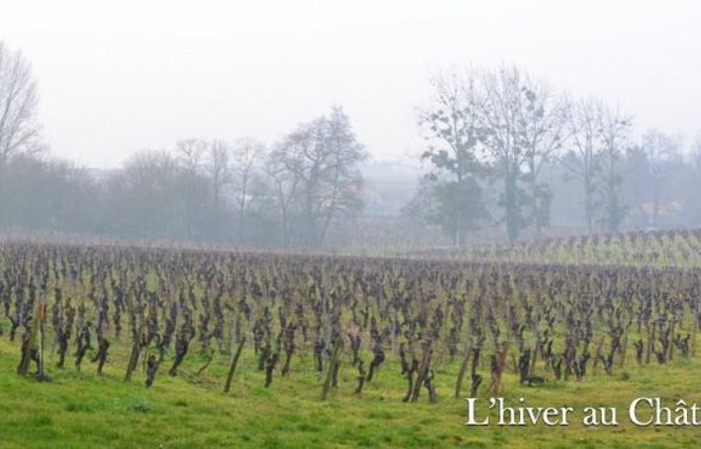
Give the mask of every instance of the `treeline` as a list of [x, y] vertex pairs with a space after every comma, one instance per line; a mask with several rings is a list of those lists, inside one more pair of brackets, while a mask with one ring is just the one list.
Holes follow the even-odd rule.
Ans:
[[433, 78], [433, 100], [419, 112], [419, 121], [429, 148], [421, 156], [429, 168], [418, 193], [405, 211], [425, 223], [440, 225], [456, 246], [462, 245], [469, 232], [497, 223], [504, 227], [509, 241], [515, 241], [524, 233], [537, 236], [550, 226], [556, 194], [560, 196], [559, 222], [564, 209], [585, 232], [615, 232], [625, 227], [664, 227], [680, 223], [677, 216], [685, 214], [686, 224], [699, 225], [701, 206], [698, 199], [701, 175], [701, 141], [696, 142], [690, 153], [683, 154], [681, 140], [656, 130], [649, 130], [636, 140], [632, 117], [596, 98], [577, 100], [555, 90], [516, 67], [504, 67], [492, 70], [449, 71]]
[[107, 173], [85, 170], [47, 156], [37, 118], [37, 86], [26, 58], [0, 44], [0, 231], [28, 230], [143, 239], [223, 242], [248, 246], [310, 247], [356, 245], [377, 246], [378, 239], [397, 247], [412, 247], [418, 242], [442, 245], [439, 228], [455, 246], [462, 246], [479, 230], [492, 229], [512, 242], [525, 235], [540, 236], [554, 224], [589, 232], [615, 232], [621, 229], [701, 225], [701, 141], [689, 152], [683, 152], [680, 140], [653, 129], [636, 139], [631, 117], [597, 99], [574, 100], [515, 67], [444, 73], [433, 79], [434, 95], [432, 101], [420, 109], [418, 120], [427, 142], [421, 158], [427, 171], [414, 198], [404, 208], [405, 215], [391, 222], [371, 218], [355, 225], [368, 193], [358, 166], [368, 157], [343, 110], [337, 106], [324, 115], [301, 124], [271, 146], [249, 138], [230, 141], [199, 139], [180, 140], [170, 150], [144, 150], [131, 157], [121, 168]]
[[362, 208], [362, 178], [356, 166], [368, 156], [351, 128], [349, 118], [340, 107], [332, 108], [329, 113], [299, 125], [277, 143], [269, 147], [250, 139], [233, 142], [190, 139], [179, 141], [173, 151], [144, 150], [131, 157], [120, 170], [98, 179], [92, 174], [69, 163], [47, 158], [37, 117], [38, 93], [29, 63], [20, 52], [10, 50], [0, 42], [0, 230], [52, 231], [144, 239], [226, 241], [238, 244], [317, 247], [323, 244], [335, 222], [357, 214]]
[[179, 141], [172, 151], [145, 150], [134, 154], [120, 169], [98, 175], [65, 163], [28, 154], [17, 154], [0, 167], [0, 225], [4, 229], [51, 231], [141, 239], [217, 241], [248, 245], [317, 247], [322, 245], [335, 221], [358, 214], [362, 206], [362, 178], [355, 165], [367, 156], [351, 129], [348, 117], [340, 108], [333, 108], [328, 114], [300, 125], [270, 149], [255, 140], [243, 139], [233, 142], [190, 139]]

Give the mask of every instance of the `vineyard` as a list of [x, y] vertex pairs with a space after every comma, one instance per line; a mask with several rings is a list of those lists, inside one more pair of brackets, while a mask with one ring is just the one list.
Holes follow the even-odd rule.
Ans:
[[683, 231], [568, 238], [466, 252], [463, 260], [366, 258], [316, 255], [261, 254], [187, 249], [10, 242], [0, 244], [0, 427], [4, 447], [240, 447], [486, 447], [502, 446], [625, 447], [630, 443], [683, 448], [698, 441], [694, 428], [637, 428], [625, 422], [615, 428], [550, 428], [466, 427], [465, 399], [501, 396], [541, 405], [621, 406], [642, 395], [695, 400], [698, 382], [701, 267], [701, 232]]
[[527, 262], [562, 262], [582, 264], [609, 265], [626, 265], [688, 268], [701, 266], [701, 230], [685, 230], [645, 232], [639, 231], [620, 234], [595, 234], [590, 236], [561, 238], [527, 242], [509, 247], [483, 249], [469, 252], [468, 256], [476, 259]]

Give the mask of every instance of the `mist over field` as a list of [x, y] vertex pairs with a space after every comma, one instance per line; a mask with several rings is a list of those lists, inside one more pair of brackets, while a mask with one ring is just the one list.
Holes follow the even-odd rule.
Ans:
[[60, 6], [50, 2], [5, 2], [0, 8], [0, 111], [0, 231], [12, 234], [25, 232], [212, 243], [243, 247], [402, 249], [460, 247], [480, 241], [497, 242], [576, 234], [701, 226], [699, 191], [701, 148], [696, 112], [700, 107], [699, 78], [697, 25], [698, 7], [687, 2], [627, 2], [568, 5], [546, 0], [524, 5], [503, 0], [480, 6], [451, 1], [428, 4], [345, 2], [330, 4], [310, 0], [297, 2], [224, 2], [99, 5], [84, 0]]
[[682, 448], [698, 446], [701, 303], [701, 63], [701, 3], [686, 1], [458, 1], [176, 1], [7, 1], [0, 2], [0, 448], [345, 448], [349, 447]]

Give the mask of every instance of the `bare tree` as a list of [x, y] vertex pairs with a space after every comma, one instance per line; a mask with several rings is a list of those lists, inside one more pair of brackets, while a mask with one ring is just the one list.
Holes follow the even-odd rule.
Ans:
[[318, 245], [321, 245], [325, 239], [332, 219], [340, 214], [352, 215], [362, 208], [362, 201], [360, 195], [363, 183], [363, 179], [356, 165], [368, 157], [363, 145], [359, 143], [351, 127], [349, 118], [340, 107], [334, 107], [325, 121], [325, 134], [324, 143], [330, 155], [327, 167], [322, 167], [325, 172], [321, 174], [326, 179], [320, 190], [320, 211], [323, 223], [320, 232]]
[[213, 200], [215, 208], [219, 208], [221, 192], [224, 187], [232, 182], [233, 178], [233, 174], [231, 164], [231, 146], [228, 142], [221, 140], [216, 140], [209, 145], [208, 157], [209, 161], [208, 168], [212, 186]]
[[176, 143], [177, 159], [185, 173], [194, 176], [200, 171], [206, 152], [208, 146], [207, 142], [201, 139], [193, 138], [181, 140]]
[[319, 142], [318, 137], [320, 119], [301, 125], [295, 131], [286, 136], [271, 154], [270, 172], [274, 174], [277, 186], [279, 203], [283, 221], [283, 232], [287, 233], [284, 239], [289, 244], [292, 213], [291, 206], [296, 206], [296, 221], [303, 225], [304, 244], [310, 244], [316, 231], [316, 218], [313, 213], [314, 207], [314, 199], [317, 195], [320, 167], [324, 161], [325, 155]]
[[37, 85], [31, 74], [31, 66], [19, 51], [12, 52], [0, 40], [0, 166], [16, 154], [36, 152], [40, 149], [39, 136], [40, 127], [36, 117], [38, 101]]
[[660, 198], [663, 179], [662, 173], [665, 164], [669, 161], [677, 156], [680, 145], [678, 140], [668, 135], [662, 133], [656, 130], [652, 129], [643, 136], [641, 148], [646, 159], [649, 178], [651, 183], [649, 187], [652, 194], [652, 226], [657, 227], [659, 220]]
[[469, 72], [464, 80], [454, 71], [440, 75], [431, 80], [434, 88], [434, 98], [431, 105], [419, 111], [419, 123], [424, 130], [429, 147], [422, 155], [422, 160], [428, 160], [432, 166], [421, 185], [422, 189], [427, 191], [420, 192], [416, 199], [423, 198], [434, 203], [428, 210], [422, 207], [421, 213], [431, 221], [440, 223], [447, 232], [452, 234], [453, 244], [457, 247], [464, 245], [466, 231], [476, 228], [479, 221], [488, 215], [482, 199], [482, 193], [478, 181], [486, 174], [480, 156], [480, 130], [475, 102], [477, 101], [474, 74]]
[[527, 129], [528, 123], [524, 121], [524, 111], [528, 104], [535, 102], [530, 98], [534, 91], [530, 86], [530, 79], [515, 66], [484, 73], [480, 77], [483, 99], [479, 102], [480, 112], [479, 116], [485, 137], [483, 141], [490, 153], [495, 172], [504, 183], [504, 191], [501, 205], [504, 210], [507, 234], [510, 241], [514, 242], [528, 222], [523, 210], [525, 204], [524, 197], [519, 185], [523, 167], [529, 160], [535, 160], [535, 154], [529, 155], [529, 149], [532, 145], [528, 137]]
[[570, 150], [560, 161], [568, 172], [572, 176], [581, 184], [584, 195], [584, 214], [588, 233], [593, 232], [593, 222], [596, 203], [597, 178], [601, 171], [601, 154], [602, 148], [599, 129], [600, 117], [603, 112], [603, 105], [597, 99], [588, 99], [570, 105], [567, 116], [567, 124]]
[[202, 186], [202, 179], [200, 176], [208, 145], [206, 141], [201, 139], [192, 138], [181, 140], [176, 143], [176, 148], [177, 160], [185, 179], [183, 186], [186, 189], [181, 194], [185, 204], [185, 212], [183, 218], [187, 232], [187, 238], [193, 238], [197, 227], [196, 222], [203, 218], [203, 204], [201, 200], [201, 191], [207, 186]]
[[632, 119], [622, 113], [618, 108], [614, 110], [605, 107], [599, 117], [598, 130], [601, 136], [602, 146], [602, 190], [605, 213], [604, 220], [607, 230], [611, 232], [617, 232], [628, 208], [621, 203], [620, 192], [623, 178], [621, 172], [620, 161], [624, 151], [629, 145], [629, 132], [632, 125]]
[[110, 196], [108, 200], [114, 206], [107, 212], [113, 215], [109, 221], [127, 235], [151, 238], [159, 236], [168, 238], [183, 237], [185, 230], [182, 197], [180, 170], [175, 159], [166, 151], [143, 150], [129, 157], [123, 169], [110, 179], [106, 189]]
[[[361, 209], [362, 203], [359, 196], [362, 179], [356, 165], [367, 157], [362, 145], [358, 142], [351, 128], [347, 115], [339, 108], [333, 108], [330, 114], [301, 125], [284, 139], [271, 154], [268, 172], [275, 178], [283, 220], [284, 229], [288, 229], [293, 217], [295, 220], [300, 242], [308, 246], [318, 246], [322, 245], [333, 218], [343, 213], [351, 215]], [[293, 206], [295, 210], [294, 218], [290, 213]]]
[[242, 138], [237, 141], [232, 152], [232, 179], [237, 189], [238, 202], [237, 206], [240, 224], [239, 229], [239, 238], [242, 243], [245, 239], [246, 233], [246, 223], [247, 219], [246, 214], [247, 208], [250, 202], [250, 192], [251, 184], [258, 168], [265, 155], [265, 147], [262, 143], [250, 138]]
[[68, 161], [38, 157], [24, 154], [19, 154], [8, 160], [4, 167], [3, 182], [7, 189], [0, 189], [0, 227], [13, 227], [28, 230], [46, 230], [70, 232], [94, 232], [100, 229], [100, 221], [105, 218], [101, 210], [101, 196], [97, 185], [87, 171], [76, 167]]
[[280, 212], [280, 216], [282, 232], [282, 239], [284, 246], [290, 245], [290, 219], [292, 202], [297, 196], [298, 189], [301, 182], [301, 178], [287, 168], [286, 160], [282, 156], [281, 152], [285, 151], [282, 143], [271, 153], [271, 157], [266, 162], [266, 172], [271, 179], [274, 185], [274, 190], [275, 202]]
[[563, 137], [566, 131], [565, 124], [566, 111], [564, 98], [548, 89], [544, 82], [534, 79], [514, 66], [487, 71], [468, 70], [466, 78], [461, 79], [453, 72], [434, 81], [436, 100], [433, 108], [422, 113], [420, 123], [429, 130], [430, 147], [421, 158], [430, 160], [436, 170], [428, 176], [437, 179], [438, 173], [452, 177], [452, 185], [441, 185], [446, 200], [461, 200], [448, 208], [456, 213], [456, 242], [462, 241], [463, 226], [482, 217], [479, 179], [483, 177], [486, 168], [504, 185], [499, 205], [504, 211], [504, 219], [509, 240], [514, 242], [525, 227], [532, 225], [536, 233], [549, 224], [550, 206], [552, 194], [548, 185], [539, 181], [542, 169], [562, 146]]
[[526, 77], [521, 88], [525, 101], [519, 111], [521, 118], [518, 122], [525, 152], [525, 164], [527, 171], [525, 177], [529, 194], [528, 203], [530, 207], [530, 221], [539, 236], [543, 228], [549, 225], [549, 213], [552, 194], [547, 184], [539, 183], [539, 179], [543, 166], [550, 161], [562, 147], [563, 138], [566, 133], [566, 102], [564, 98], [555, 94], [542, 82]]

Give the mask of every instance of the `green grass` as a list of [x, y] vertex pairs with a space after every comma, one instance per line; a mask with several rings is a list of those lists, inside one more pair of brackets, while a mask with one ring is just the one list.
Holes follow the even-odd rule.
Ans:
[[[484, 448], [503, 447], [526, 448], [672, 448], [697, 447], [701, 442], [701, 431], [693, 428], [636, 427], [627, 421], [627, 406], [635, 398], [641, 396], [659, 396], [671, 404], [680, 398], [693, 402], [699, 400], [698, 379], [701, 363], [697, 360], [677, 360], [665, 366], [652, 365], [640, 367], [632, 364], [610, 377], [600, 372], [580, 382], [549, 382], [539, 387], [520, 387], [512, 373], [505, 376], [503, 397], [513, 405], [523, 396], [528, 406], [572, 406], [575, 410], [570, 427], [527, 426], [523, 427], [466, 427], [466, 401], [451, 398], [458, 363], [442, 363], [435, 372], [440, 402], [429, 405], [424, 391], [418, 404], [402, 404], [405, 385], [393, 360], [382, 367], [377, 379], [366, 386], [362, 397], [354, 397], [355, 373], [346, 362], [341, 371], [340, 388], [325, 402], [319, 401], [322, 379], [306, 368], [311, 364], [293, 359], [293, 372], [288, 380], [277, 376], [269, 389], [262, 388], [264, 375], [255, 370], [253, 354], [245, 352], [229, 395], [221, 392], [228, 361], [227, 356], [218, 356], [202, 376], [194, 376], [202, 361], [194, 354], [187, 359], [179, 377], [166, 376], [167, 365], [162, 368], [151, 390], [143, 387], [144, 373], [140, 368], [131, 383], [122, 382], [125, 364], [118, 346], [102, 378], [94, 375], [94, 365], [85, 362], [80, 374], [71, 367], [63, 371], [51, 370], [52, 383], [41, 383], [17, 376], [14, 371], [18, 360], [18, 348], [3, 338], [0, 343], [0, 448], [313, 448]], [[581, 424], [582, 410], [586, 406], [618, 408], [620, 426], [611, 428], [586, 428]], [[478, 414], [482, 417], [486, 408], [486, 399], [480, 399]]]

